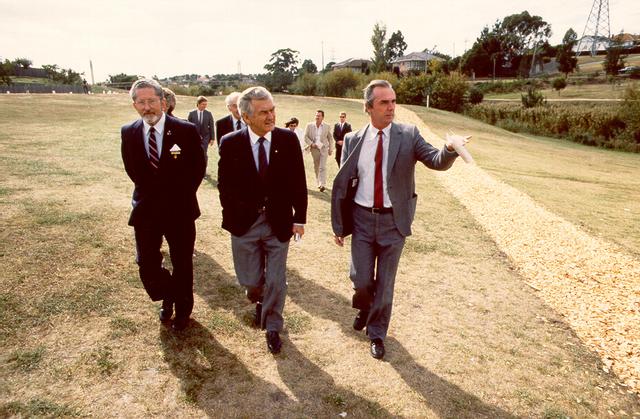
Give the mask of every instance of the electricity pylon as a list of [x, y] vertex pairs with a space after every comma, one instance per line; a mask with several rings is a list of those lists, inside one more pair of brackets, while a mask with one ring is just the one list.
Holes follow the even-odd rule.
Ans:
[[593, 57], [597, 54], [599, 44], [604, 44], [604, 48], [608, 48], [610, 43], [609, 0], [594, 0], [590, 13], [581, 38], [577, 46], [576, 55], [579, 55], [581, 51], [589, 51]]

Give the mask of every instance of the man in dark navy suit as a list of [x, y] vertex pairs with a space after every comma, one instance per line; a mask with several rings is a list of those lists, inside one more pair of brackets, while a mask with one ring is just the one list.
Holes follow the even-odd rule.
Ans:
[[350, 124], [346, 122], [346, 112], [340, 112], [339, 117], [339, 122], [334, 125], [333, 136], [335, 143], [335, 147], [336, 151], [335, 156], [338, 166], [340, 166], [342, 154], [342, 148], [344, 140], [344, 136], [348, 133], [352, 132], [352, 128]]
[[[140, 278], [148, 294], [153, 301], [163, 301], [160, 316], [161, 322], [170, 321], [175, 307], [175, 318], [171, 327], [177, 331], [187, 327], [193, 306], [193, 265], [192, 258], [196, 233], [195, 222], [200, 214], [196, 193], [204, 175], [205, 157], [200, 142], [201, 138], [193, 124], [165, 114], [163, 110], [166, 106], [162, 88], [156, 81], [141, 79], [133, 84], [130, 92], [134, 107], [142, 118], [122, 127], [121, 134], [121, 151], [126, 172], [134, 184], [132, 203], [133, 208], [128, 223], [134, 227]], [[163, 258], [160, 251], [163, 239], [167, 240], [173, 269], [172, 273], [163, 267]]]
[[218, 186], [223, 213], [222, 227], [231, 233], [231, 243], [235, 270], [239, 283], [245, 287], [248, 299], [256, 305], [256, 325], [266, 330], [266, 338], [269, 351], [275, 354], [281, 351], [281, 341], [279, 334], [283, 327], [283, 311], [287, 289], [286, 274], [286, 260], [291, 237], [295, 234], [297, 239], [303, 235], [307, 208], [307, 192], [305, 172], [300, 145], [296, 134], [291, 131], [275, 127], [275, 106], [271, 94], [263, 87], [253, 87], [244, 91], [237, 102], [247, 127], [228, 134], [222, 138], [218, 171]]
[[240, 92], [231, 92], [225, 99], [225, 103], [230, 114], [223, 118], [217, 120], [215, 124], [216, 126], [216, 137], [219, 149], [221, 138], [228, 133], [244, 128], [246, 125], [242, 120], [237, 104], [237, 101], [240, 95]]

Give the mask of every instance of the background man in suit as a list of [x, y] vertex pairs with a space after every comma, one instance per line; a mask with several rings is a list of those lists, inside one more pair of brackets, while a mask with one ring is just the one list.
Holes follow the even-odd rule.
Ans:
[[324, 192], [326, 185], [326, 166], [327, 156], [332, 154], [332, 138], [330, 126], [323, 122], [324, 116], [324, 111], [316, 110], [315, 122], [308, 123], [305, 130], [305, 141], [309, 148], [313, 158], [314, 164], [314, 169], [319, 191]]
[[374, 80], [364, 89], [365, 111], [370, 115], [370, 123], [357, 132], [348, 134], [343, 145], [341, 167], [333, 183], [332, 198], [332, 224], [336, 244], [343, 246], [345, 236], [352, 234], [351, 249], [352, 258], [350, 276], [354, 286], [353, 307], [360, 310], [353, 324], [354, 329], [361, 330], [366, 326], [372, 356], [380, 360], [385, 354], [384, 341], [387, 334], [392, 308], [394, 284], [399, 261], [406, 237], [411, 234], [411, 225], [415, 212], [417, 197], [415, 193], [415, 164], [419, 161], [431, 169], [444, 170], [450, 168], [457, 156], [451, 144], [447, 144], [445, 149], [438, 150], [425, 141], [415, 126], [393, 123], [396, 101], [396, 95], [390, 84], [383, 80]]
[[[196, 234], [195, 220], [200, 214], [196, 193], [204, 174], [205, 163], [203, 150], [200, 145], [200, 137], [192, 124], [165, 114], [162, 110], [165, 105], [162, 88], [156, 81], [140, 79], [134, 83], [130, 92], [134, 107], [142, 118], [122, 127], [121, 134], [121, 151], [126, 172], [134, 184], [132, 203], [133, 208], [128, 223], [134, 227], [140, 278], [148, 294], [153, 301], [163, 300], [160, 321], [169, 321], [173, 315], [174, 303], [176, 316], [172, 326], [174, 330], [182, 330], [187, 326], [193, 306], [193, 273], [192, 256]], [[173, 268], [173, 274], [163, 267], [163, 258], [160, 250], [164, 236], [167, 241]]]
[[335, 157], [339, 167], [341, 158], [343, 141], [346, 134], [352, 131], [352, 128], [350, 124], [346, 122], [346, 112], [340, 112], [339, 117], [339, 122], [335, 124], [333, 132], [333, 137], [335, 141]]
[[237, 104], [237, 101], [240, 95], [240, 92], [231, 92], [225, 99], [225, 103], [230, 113], [229, 115], [216, 121], [216, 137], [218, 144], [218, 149], [220, 146], [222, 137], [228, 133], [241, 129], [247, 125], [242, 120]]
[[196, 125], [196, 127], [201, 139], [201, 144], [205, 154], [205, 161], [207, 161], [208, 149], [209, 145], [213, 143], [214, 127], [214, 119], [212, 114], [206, 108], [208, 104], [207, 98], [203, 96], [198, 96], [196, 104], [197, 107], [188, 114], [188, 121]]
[[305, 171], [298, 139], [293, 132], [275, 126], [275, 106], [271, 94], [263, 87], [252, 87], [241, 93], [238, 103], [242, 116], [248, 127], [226, 135], [221, 145], [218, 176], [218, 186], [223, 213], [222, 227], [230, 232], [235, 272], [240, 284], [246, 287], [247, 297], [252, 303], [256, 303], [256, 324], [266, 331], [267, 346], [271, 353], [279, 353], [281, 346], [279, 334], [283, 326], [283, 311], [287, 287], [285, 273], [289, 241], [294, 233], [297, 239], [304, 234], [307, 206], [307, 195]]

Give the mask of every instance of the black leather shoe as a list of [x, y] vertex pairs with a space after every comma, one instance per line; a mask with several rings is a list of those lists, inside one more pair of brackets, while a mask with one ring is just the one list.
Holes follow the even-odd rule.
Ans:
[[162, 308], [160, 309], [159, 318], [161, 322], [166, 322], [170, 320], [173, 315], [173, 303], [169, 301], [165, 300], [164, 300], [162, 304]]
[[262, 305], [259, 301], [256, 305], [254, 317], [254, 326], [257, 328], [261, 328]]
[[281, 340], [277, 331], [267, 331], [266, 334], [266, 338], [267, 344], [269, 351], [273, 354], [277, 354], [280, 352], [282, 344]]
[[385, 349], [384, 344], [382, 339], [376, 338], [378, 339], [372, 339], [370, 345], [370, 352], [373, 358], [378, 359], [382, 359], [385, 353]]
[[175, 331], [181, 331], [187, 328], [190, 318], [188, 317], [176, 317], [174, 320], [172, 325], [172, 329]]
[[368, 320], [369, 313], [365, 311], [360, 311], [357, 315], [354, 320], [353, 327], [355, 330], [359, 331], [363, 330], [367, 323], [367, 318]]

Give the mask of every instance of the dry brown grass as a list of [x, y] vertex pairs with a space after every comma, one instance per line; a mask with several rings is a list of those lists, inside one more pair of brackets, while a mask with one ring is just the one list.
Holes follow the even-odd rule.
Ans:
[[[559, 315], [546, 306], [514, 270], [507, 259], [471, 215], [423, 167], [417, 167], [419, 203], [413, 236], [408, 240], [397, 279], [396, 302], [384, 363], [370, 358], [366, 338], [351, 329], [350, 284], [347, 275], [350, 252], [331, 243], [328, 195], [311, 190], [309, 219], [303, 241], [290, 247], [289, 284], [283, 354], [273, 357], [266, 350], [263, 333], [249, 326], [251, 310], [234, 278], [228, 234], [220, 228], [220, 210], [215, 187], [215, 153], [210, 153], [211, 177], [198, 191], [203, 214], [198, 223], [194, 323], [186, 332], [174, 334], [157, 323], [157, 305], [149, 302], [137, 278], [132, 231], [126, 224], [131, 186], [119, 158], [119, 126], [136, 117], [125, 96], [0, 96], [0, 248], [3, 270], [0, 301], [1, 415], [55, 415], [199, 417], [206, 416], [327, 417], [347, 412], [349, 417], [599, 417], [640, 415], [640, 404], [636, 396], [628, 393], [613, 373], [605, 373], [597, 356], [586, 348]], [[360, 105], [350, 102], [280, 96], [277, 100], [280, 122], [292, 115], [311, 121], [315, 108], [323, 108], [330, 117], [345, 108], [355, 127], [364, 123]], [[191, 98], [179, 98], [178, 115], [186, 114]], [[216, 116], [223, 114], [221, 98], [209, 101]], [[311, 161], [306, 157], [308, 183], [313, 186]], [[335, 164], [329, 163], [329, 179], [335, 174]]]

